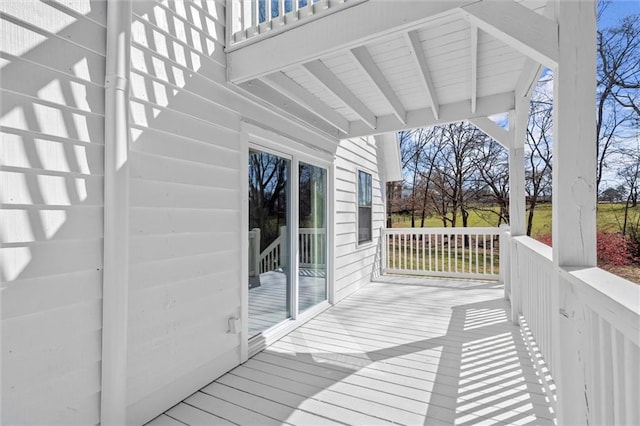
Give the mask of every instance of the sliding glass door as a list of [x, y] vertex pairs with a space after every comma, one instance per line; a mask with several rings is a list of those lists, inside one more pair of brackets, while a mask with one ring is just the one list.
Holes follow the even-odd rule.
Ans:
[[290, 317], [290, 288], [291, 284], [289, 240], [289, 227], [290, 161], [273, 154], [250, 150], [249, 155], [249, 316], [249, 337], [254, 336]]
[[284, 154], [280, 155], [257, 149], [249, 149], [248, 170], [248, 222], [249, 226], [248, 299], [249, 338], [256, 336], [288, 319], [293, 318], [322, 302], [327, 300], [327, 169], [299, 161], [295, 157], [285, 158]]

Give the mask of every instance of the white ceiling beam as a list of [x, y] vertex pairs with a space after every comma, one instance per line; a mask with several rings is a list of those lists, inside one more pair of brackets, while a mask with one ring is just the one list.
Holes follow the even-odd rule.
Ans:
[[479, 117], [468, 120], [479, 129], [502, 145], [504, 147], [508, 149], [513, 145], [512, 141], [513, 137], [513, 133], [503, 128], [490, 119], [486, 117]]
[[471, 24], [470, 32], [471, 46], [470, 45], [471, 53], [471, 112], [474, 113], [476, 112], [477, 102], [477, 92], [478, 74], [477, 76], [478, 69], [478, 28], [475, 24]]
[[458, 13], [457, 8], [477, 2], [479, 0], [445, 0], [411, 1], [370, 0], [365, 2], [300, 26], [227, 53], [228, 79], [234, 83], [244, 82], [294, 65], [298, 65], [333, 53], [363, 45], [375, 39], [389, 35], [397, 31], [408, 31], [437, 21], [444, 16]]
[[377, 125], [377, 117], [345, 86], [321, 60], [315, 60], [303, 65], [305, 69], [319, 81], [324, 87], [335, 95], [350, 109], [368, 126], [372, 129], [375, 129]]
[[543, 66], [528, 57], [516, 84], [515, 92], [517, 97], [521, 98], [530, 97], [543, 69]]
[[264, 82], [285, 94], [291, 98], [306, 109], [337, 129], [345, 133], [349, 133], [349, 122], [341, 115], [322, 102], [320, 99], [282, 72], [277, 72], [263, 78]]
[[[539, 80], [544, 67], [539, 63], [530, 58], [527, 58], [523, 67], [523, 69], [516, 84], [515, 94], [517, 98], [530, 98], [536, 84]], [[555, 8], [554, 1], [548, 1], [544, 10], [544, 16], [549, 19], [554, 20], [555, 18]]]
[[294, 117], [312, 127], [325, 133], [337, 138], [343, 138], [344, 134], [339, 131], [332, 125], [327, 124], [324, 120], [319, 119], [316, 114], [313, 114], [290, 98], [271, 87], [263, 81], [257, 79], [239, 85], [240, 88], [260, 99]]
[[391, 107], [397, 117], [401, 122], [406, 124], [406, 111], [400, 100], [371, 56], [366, 47], [362, 46], [350, 50], [362, 70], [376, 87], [380, 93]]
[[462, 7], [466, 18], [471, 23], [517, 50], [528, 56], [534, 60], [549, 67], [555, 67], [558, 62], [558, 27], [557, 22], [539, 14], [512, 0], [486, 0]]
[[430, 108], [425, 108], [411, 111], [407, 111], [407, 120], [406, 124], [401, 123], [394, 114], [378, 117], [378, 127], [373, 133], [370, 128], [364, 125], [360, 122], [351, 122], [349, 137], [357, 137], [369, 135], [438, 125], [467, 120], [478, 117], [485, 117], [496, 114], [507, 112], [515, 108], [515, 97], [513, 91], [504, 93], [477, 98], [477, 109], [475, 114], [470, 113], [470, 101], [465, 101], [441, 105], [440, 115], [440, 119], [435, 119]]
[[436, 120], [439, 119], [439, 104], [431, 76], [422, 44], [419, 38], [419, 34], [417, 30], [407, 32], [406, 34], [409, 41], [410, 48], [414, 54], [414, 57], [419, 69], [421, 75], [426, 87], [428, 100], [431, 106], [431, 109]]

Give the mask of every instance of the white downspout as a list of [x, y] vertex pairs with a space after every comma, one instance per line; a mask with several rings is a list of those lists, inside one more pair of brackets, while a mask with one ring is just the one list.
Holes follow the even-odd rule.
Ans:
[[105, 89], [104, 192], [104, 234], [102, 316], [102, 348], [101, 425], [126, 425], [127, 355], [128, 275], [129, 193], [129, 168], [128, 161], [129, 139], [129, 77], [132, 0], [108, 0], [107, 11], [107, 33]]

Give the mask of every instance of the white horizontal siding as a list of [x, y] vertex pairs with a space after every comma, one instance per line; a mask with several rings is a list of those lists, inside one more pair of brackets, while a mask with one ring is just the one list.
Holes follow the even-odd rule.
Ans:
[[0, 30], [1, 50], [0, 68], [2, 145], [0, 159], [0, 203], [0, 244], [2, 343], [2, 415], [1, 424], [95, 424], [99, 422], [101, 336], [103, 174], [105, 13], [107, 3], [78, 0], [69, 2], [0, 1], [0, 10], [3, 14]]
[[[336, 154], [335, 191], [335, 240], [334, 244], [335, 270], [335, 301], [339, 301], [369, 282], [374, 271], [374, 265], [378, 250], [378, 241], [379, 229], [384, 223], [384, 217], [377, 212], [384, 211], [383, 196], [380, 185], [375, 146], [373, 138], [358, 138], [341, 141]], [[359, 245], [357, 241], [357, 182], [358, 170], [366, 171], [372, 175], [373, 215], [373, 242]]]
[[241, 260], [240, 244], [247, 232], [241, 228], [241, 163], [249, 160], [240, 153], [240, 122], [247, 120], [322, 149], [332, 149], [335, 143], [299, 125], [295, 125], [260, 105], [250, 102], [227, 84], [224, 51], [224, 2], [202, 1], [175, 2], [163, 0], [156, 2], [134, 2], [132, 33], [131, 82], [130, 227], [128, 371], [128, 419], [132, 424], [147, 421], [236, 365], [239, 360], [239, 336], [227, 333], [228, 318], [240, 314]]
[[147, 421], [165, 408], [183, 398], [185, 386], [200, 386], [216, 377], [199, 377], [194, 384], [191, 373], [236, 350], [239, 344], [238, 336], [226, 334], [227, 318], [239, 312], [240, 204], [238, 139], [241, 115], [220, 102], [221, 95], [230, 95], [219, 87], [224, 80], [223, 19], [217, 19], [207, 10], [218, 11], [220, 7], [210, 2], [203, 2], [207, 7], [186, 2], [141, 2], [134, 5], [132, 32], [132, 70], [131, 75], [132, 139], [130, 161], [130, 271], [128, 383], [129, 420], [136, 423]]

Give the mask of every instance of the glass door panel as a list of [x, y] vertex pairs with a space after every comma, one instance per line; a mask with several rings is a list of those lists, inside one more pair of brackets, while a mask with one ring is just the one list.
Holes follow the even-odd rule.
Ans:
[[249, 175], [249, 336], [253, 337], [280, 322], [290, 317], [290, 277], [289, 222], [288, 217], [290, 184], [289, 180], [290, 160], [268, 153], [250, 150], [248, 171]]
[[326, 216], [327, 174], [325, 169], [299, 162], [299, 218], [298, 241], [299, 262], [298, 289], [298, 308], [301, 312], [327, 299], [327, 247]]

